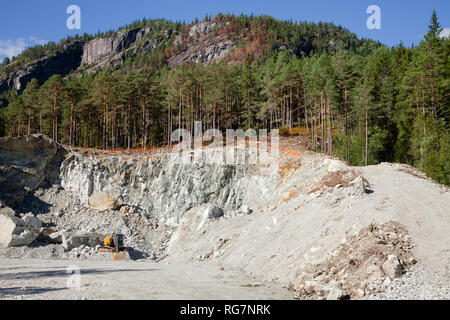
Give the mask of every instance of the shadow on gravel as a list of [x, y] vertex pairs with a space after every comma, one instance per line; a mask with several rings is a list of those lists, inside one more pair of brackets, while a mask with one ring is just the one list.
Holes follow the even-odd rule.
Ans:
[[13, 295], [17, 296], [22, 295], [29, 295], [40, 294], [53, 291], [67, 290], [67, 288], [52, 288], [32, 287], [14, 287], [10, 288], [0, 288], [0, 296], [5, 295]]
[[32, 194], [30, 194], [26, 196], [25, 197], [21, 204], [15, 208], [22, 212], [31, 212], [35, 215], [42, 214], [46, 214], [51, 212], [50, 207], [51, 209], [52, 205], [39, 199]]
[[[65, 277], [73, 274], [73, 272], [67, 272], [64, 268], [63, 270], [47, 271], [36, 271], [26, 272], [10, 273], [6, 273], [0, 274], [0, 280], [9, 280], [32, 279], [40, 278], [61, 277]], [[81, 275], [98, 274], [106, 274], [120, 272], [133, 272], [156, 271], [159, 269], [81, 269]]]
[[135, 260], [146, 259], [148, 258], [148, 254], [142, 251], [137, 250], [132, 248], [129, 248], [128, 254], [129, 254], [131, 260]]

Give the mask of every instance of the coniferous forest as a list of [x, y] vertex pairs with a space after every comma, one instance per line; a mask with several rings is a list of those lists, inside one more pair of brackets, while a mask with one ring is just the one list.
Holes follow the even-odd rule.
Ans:
[[[55, 75], [42, 84], [33, 79], [20, 94], [13, 91], [6, 93], [7, 107], [0, 108], [0, 136], [19, 136], [42, 132], [60, 143], [73, 146], [106, 149], [122, 149], [142, 147], [157, 147], [170, 144], [170, 135], [175, 128], [193, 129], [193, 122], [202, 120], [204, 129], [214, 128], [224, 130], [228, 128], [280, 129], [282, 135], [306, 134], [311, 138], [313, 150], [337, 156], [353, 165], [369, 165], [384, 162], [398, 162], [415, 166], [439, 183], [450, 185], [450, 135], [449, 128], [450, 82], [450, 40], [439, 37], [441, 28], [436, 13], [432, 14], [426, 36], [419, 45], [409, 48], [401, 43], [393, 48], [368, 40], [360, 40], [343, 28], [321, 23], [317, 24], [282, 22], [269, 17], [217, 16], [212, 20], [226, 23], [228, 33], [238, 35], [245, 32], [251, 40], [234, 53], [235, 61], [224, 61], [205, 64], [185, 64], [169, 69], [166, 60], [177, 46], [161, 46], [146, 55], [130, 59], [118, 70], [65, 78]], [[19, 58], [24, 62], [44, 55], [47, 49], [56, 50], [54, 45], [27, 50]], [[139, 27], [157, 23], [144, 20], [130, 27]], [[173, 28], [180, 29], [187, 27], [182, 23], [173, 23]], [[3, 62], [3, 72], [13, 61]], [[83, 37], [87, 40], [100, 35]], [[284, 43], [282, 51], [278, 43]]]

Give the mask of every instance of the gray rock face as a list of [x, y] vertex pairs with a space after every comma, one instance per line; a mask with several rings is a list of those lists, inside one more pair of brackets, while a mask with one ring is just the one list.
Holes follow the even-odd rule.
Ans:
[[122, 158], [112, 156], [102, 160], [87, 158], [77, 154], [73, 154], [63, 162], [61, 169], [61, 183], [64, 188], [79, 198], [81, 204], [87, 206], [89, 197], [96, 192], [102, 192], [121, 195], [121, 203], [141, 209], [148, 215], [164, 222], [170, 220], [170, 225], [176, 225], [187, 210], [208, 203], [215, 205], [223, 210], [237, 210], [244, 202], [252, 205], [260, 202], [272, 195], [270, 192], [272, 185], [276, 183], [277, 176], [271, 177], [259, 175], [242, 166], [210, 164], [205, 163], [184, 165], [177, 162], [177, 155], [169, 154], [156, 159], [136, 159], [126, 160]]
[[215, 27], [219, 27], [221, 25], [216, 23], [212, 23], [208, 21], [202, 21], [192, 26], [189, 30], [189, 35], [190, 37], [201, 36], [206, 35], [206, 34], [211, 32]]
[[4, 214], [0, 214], [0, 246], [6, 247], [25, 246], [30, 244], [39, 237], [39, 230], [34, 227], [21, 219], [10, 215]]
[[216, 206], [209, 204], [199, 206], [191, 209], [183, 215], [179, 226], [176, 231], [173, 235], [168, 245], [168, 251], [170, 252], [171, 248], [176, 246], [179, 242], [184, 241], [191, 238], [200, 233], [202, 228], [209, 220], [213, 220], [222, 217], [224, 213], [221, 209]]
[[64, 148], [47, 137], [42, 135], [32, 135], [30, 136], [15, 138], [5, 137], [0, 139], [0, 198], [4, 201], [6, 205], [13, 207], [19, 204], [27, 193], [33, 191], [44, 183], [53, 184], [59, 182], [59, 168], [66, 152]]
[[116, 54], [125, 49], [129, 48], [137, 42], [141, 40], [150, 29], [142, 29], [137, 29], [120, 31], [117, 35], [107, 38], [101, 38], [95, 39], [89, 42], [84, 46], [81, 64], [95, 64], [99, 63], [115, 54]]
[[188, 59], [188, 61], [196, 63], [204, 63], [217, 62], [223, 60], [230, 52], [234, 48], [236, 43], [230, 40], [226, 40], [217, 44], [212, 43], [204, 49], [201, 50], [197, 50], [192, 53]]
[[211, 35], [215, 29], [219, 29], [222, 25], [217, 23], [203, 21], [189, 28], [183, 38], [183, 35], [176, 36], [174, 40], [174, 44], [183, 48], [181, 52], [171, 57], [168, 62], [169, 67], [173, 68], [180, 64], [188, 62], [193, 63], [201, 63], [206, 64], [220, 61], [225, 59], [236, 46], [238, 42], [237, 40], [231, 40], [223, 35], [217, 35], [211, 38]]
[[63, 46], [54, 54], [31, 62], [25, 65], [5, 78], [0, 78], [0, 93], [14, 89], [20, 92], [24, 90], [26, 86], [31, 79], [36, 78], [41, 85], [54, 74], [66, 75], [80, 66], [84, 43], [85, 42], [77, 41]]
[[[151, 28], [139, 28], [130, 30], [122, 30], [107, 38], [97, 38], [88, 42], [77, 41], [58, 47], [55, 53], [36, 60], [17, 68], [7, 76], [0, 77], [0, 93], [14, 89], [22, 93], [29, 81], [36, 78], [41, 85], [54, 74], [65, 76], [74, 71], [78, 71], [71, 76], [81, 76], [81, 70], [91, 73], [99, 70], [119, 68], [124, 62], [126, 57], [145, 54], [153, 50], [160, 44], [173, 36], [175, 37], [175, 45], [181, 44], [183, 38], [181, 34], [175, 35], [172, 29], [165, 30], [164, 34], [157, 37], [146, 37], [150, 32]], [[228, 40], [223, 36], [219, 39], [208, 39], [208, 35], [216, 28], [220, 27], [220, 24], [208, 22], [200, 22], [186, 31], [184, 37], [195, 41], [195, 44], [189, 45], [187, 49], [170, 60], [168, 65], [172, 68], [184, 62], [207, 63], [224, 59], [235, 46], [237, 42]], [[0, 105], [6, 103], [0, 100]], [[85, 65], [90, 67], [84, 70]]]
[[[41, 85], [54, 74], [59, 74], [63, 77], [84, 65], [94, 64], [99, 65], [94, 69], [116, 68], [122, 65], [125, 56], [123, 51], [132, 47], [146, 35], [151, 30], [147, 29], [137, 29], [120, 31], [112, 37], [95, 39], [86, 43], [83, 41], [76, 41], [59, 47], [54, 54], [42, 58], [31, 62], [21, 67], [4, 78], [0, 78], [0, 93], [14, 89], [21, 93], [29, 82], [35, 77]], [[143, 43], [139, 53], [143, 54], [155, 48], [160, 42], [148, 40]]]

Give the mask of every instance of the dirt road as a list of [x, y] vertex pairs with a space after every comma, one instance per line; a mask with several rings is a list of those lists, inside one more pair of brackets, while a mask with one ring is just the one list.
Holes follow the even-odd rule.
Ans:
[[[126, 261], [119, 262], [111, 261], [85, 261], [22, 259], [6, 259], [0, 258], [0, 299], [126, 299], [180, 299], [184, 300], [207, 299], [243, 300], [248, 299], [292, 299], [293, 295], [277, 283], [261, 283], [256, 279], [245, 275], [239, 270], [223, 269], [215, 265], [173, 265]], [[67, 273], [68, 266], [76, 266], [80, 268], [80, 288], [70, 288], [77, 284], [76, 272]]]

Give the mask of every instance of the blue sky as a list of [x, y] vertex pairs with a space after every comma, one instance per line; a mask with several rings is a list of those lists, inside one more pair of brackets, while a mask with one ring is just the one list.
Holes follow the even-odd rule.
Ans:
[[[418, 44], [426, 32], [432, 11], [436, 9], [442, 27], [450, 27], [450, 0], [369, 0], [273, 0], [269, 1], [239, 0], [189, 0], [179, 1], [165, 0], [161, 1], [147, 0], [29, 0], [2, 1], [0, 12], [0, 62], [6, 55], [16, 55], [27, 46], [44, 43], [48, 41], [57, 41], [66, 36], [85, 32], [92, 33], [114, 29], [141, 18], [165, 18], [171, 20], [191, 22], [197, 17], [201, 20], [207, 13], [214, 15], [220, 12], [224, 13], [267, 14], [279, 19], [291, 19], [295, 21], [331, 22], [344, 27], [362, 37], [378, 40], [387, 45], [394, 46], [403, 41], [405, 45]], [[67, 29], [66, 24], [67, 17], [66, 8], [73, 3], [81, 8], [81, 30], [72, 31]], [[366, 21], [369, 16], [366, 12], [368, 5], [378, 5], [381, 10], [381, 30], [369, 30], [366, 25]]]

